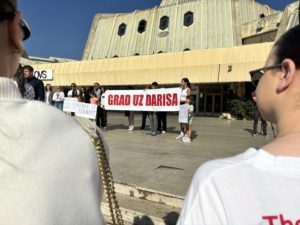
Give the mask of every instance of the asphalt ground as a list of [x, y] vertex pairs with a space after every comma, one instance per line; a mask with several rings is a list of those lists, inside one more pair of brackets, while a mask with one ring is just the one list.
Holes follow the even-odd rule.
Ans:
[[[125, 184], [129, 184], [175, 195], [185, 196], [194, 173], [200, 165], [209, 160], [220, 158], [229, 157], [244, 152], [247, 148], [252, 147], [258, 148], [273, 140], [273, 134], [269, 123], [268, 126], [269, 137], [262, 136], [259, 131], [255, 138], [251, 136], [253, 121], [239, 120], [225, 120], [217, 118], [203, 117], [195, 117], [193, 121], [193, 137], [191, 143], [183, 143], [175, 138], [179, 133], [178, 115], [173, 114], [167, 116], [167, 133], [154, 136], [145, 134], [149, 128], [149, 119], [147, 119], [147, 125], [145, 130], [139, 130], [141, 123], [141, 113], [135, 113], [135, 129], [132, 131], [128, 131], [128, 121], [122, 112], [108, 112], [108, 126], [104, 136], [108, 144], [110, 151], [110, 158], [113, 175], [115, 180]], [[258, 129], [260, 129], [259, 123]]]

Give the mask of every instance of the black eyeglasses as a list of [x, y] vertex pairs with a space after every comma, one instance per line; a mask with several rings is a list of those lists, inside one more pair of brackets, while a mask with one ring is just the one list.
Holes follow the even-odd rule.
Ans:
[[252, 83], [254, 87], [257, 87], [258, 82], [265, 72], [269, 71], [270, 70], [281, 68], [283, 66], [280, 64], [275, 64], [275, 65], [263, 67], [255, 70], [253, 70], [249, 72], [250, 74]]
[[[31, 33], [30, 29], [28, 25], [24, 19], [21, 19], [20, 22], [20, 29], [22, 33], [22, 39], [23, 41], [29, 38]], [[11, 11], [13, 12], [0, 12], [0, 21], [1, 21], [13, 18], [16, 14], [16, 11]]]

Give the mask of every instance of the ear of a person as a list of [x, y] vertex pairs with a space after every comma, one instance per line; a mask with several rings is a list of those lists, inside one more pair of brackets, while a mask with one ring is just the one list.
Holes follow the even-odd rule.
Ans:
[[290, 59], [284, 59], [282, 62], [282, 70], [280, 75], [280, 79], [277, 88], [277, 92], [279, 93], [287, 89], [293, 82], [296, 77], [296, 67], [294, 62]]
[[19, 11], [17, 11], [15, 17], [8, 21], [8, 28], [9, 40], [13, 49], [13, 52], [16, 53], [21, 53], [23, 49], [22, 43], [21, 30], [20, 25], [21, 15]]

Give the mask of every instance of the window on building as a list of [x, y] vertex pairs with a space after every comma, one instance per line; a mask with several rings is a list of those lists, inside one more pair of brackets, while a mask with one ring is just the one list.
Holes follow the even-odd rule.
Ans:
[[125, 34], [126, 30], [126, 24], [122, 23], [123, 24], [119, 25], [118, 34], [119, 36], [123, 36]]
[[188, 11], [188, 12], [184, 14], [184, 21], [183, 22], [184, 26], [188, 27], [189, 26], [192, 24], [193, 24], [193, 12]]
[[147, 21], [145, 20], [141, 20], [139, 23], [138, 27], [138, 31], [139, 33], [143, 33], [146, 29]]
[[258, 16], [262, 19], [263, 18], [265, 18], [265, 14], [263, 13], [262, 13]]
[[161, 16], [159, 27], [161, 30], [164, 30], [168, 28], [169, 22], [169, 17], [165, 16], [163, 16], [162, 18]]

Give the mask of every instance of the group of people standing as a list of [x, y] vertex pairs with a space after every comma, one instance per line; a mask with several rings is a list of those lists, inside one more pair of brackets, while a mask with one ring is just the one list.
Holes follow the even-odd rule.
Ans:
[[[191, 143], [192, 133], [192, 123], [193, 119], [194, 107], [191, 101], [190, 94], [191, 96], [191, 84], [188, 78], [183, 78], [181, 81], [181, 86], [180, 105], [187, 105], [187, 110], [188, 118], [187, 123], [180, 123], [180, 131], [181, 129], [180, 135], [176, 137], [177, 140], [181, 140], [184, 143]], [[155, 136], [160, 133], [165, 134], [167, 131], [167, 112], [163, 111], [150, 111], [152, 112], [142, 111], [142, 122], [140, 130], [145, 130], [147, 118], [149, 118], [150, 124], [150, 128], [148, 132], [145, 133], [148, 135]], [[124, 115], [128, 117], [129, 126], [128, 130], [133, 132], [134, 128], [134, 111], [126, 111]], [[154, 81], [151, 85], [151, 89], [158, 89], [158, 83]], [[144, 89], [148, 89], [147, 85]]]
[[[97, 157], [89, 136], [74, 120], [62, 113], [36, 101], [27, 101], [23, 99], [25, 95], [37, 100], [44, 101], [41, 84], [32, 77], [25, 77], [28, 85], [15, 76], [23, 49], [22, 42], [30, 36], [29, 28], [24, 27], [16, 0], [0, 0], [0, 7], [0, 125], [1, 160], [0, 167], [0, 206], [1, 210], [0, 217], [1, 224], [9, 225], [22, 224], [36, 224], [51, 225], [55, 224], [74, 225], [105, 225], [104, 218], [100, 209], [103, 190], [100, 180]], [[299, 189], [300, 185], [300, 49], [299, 41], [300, 25], [295, 25], [275, 41], [264, 67], [256, 70], [261, 76], [255, 92], [258, 109], [265, 120], [277, 124], [278, 135], [273, 141], [257, 149], [252, 148], [234, 157], [210, 161], [202, 165], [195, 174], [184, 201], [177, 225], [240, 225], [269, 224], [296, 225], [300, 223], [299, 215], [300, 201]], [[183, 80], [182, 96], [182, 104], [188, 104], [188, 82]], [[188, 135], [186, 124], [181, 133], [181, 139]], [[34, 96], [31, 95], [34, 88]]]
[[[29, 65], [23, 66], [20, 64], [18, 69], [13, 78], [15, 84], [18, 88], [21, 94], [24, 99], [32, 100], [36, 100], [44, 102], [49, 105], [52, 105], [62, 111], [63, 109], [63, 104], [66, 96], [64, 92], [60, 86], [56, 87], [56, 91], [53, 91], [53, 87], [49, 84], [44, 87], [43, 81], [39, 79], [34, 76], [34, 71], [33, 67]], [[97, 105], [97, 109], [96, 122], [97, 126], [105, 130], [107, 129], [107, 112], [101, 104], [101, 100], [102, 96], [105, 91], [104, 87], [100, 87], [100, 83], [94, 83], [94, 87], [88, 91], [84, 86], [79, 90], [78, 90], [75, 83], [71, 83], [70, 89], [67, 93], [67, 97], [77, 98], [79, 102], [91, 103]]]
[[[140, 129], [140, 130], [144, 130], [146, 126], [147, 117], [148, 119], [149, 117], [150, 125], [150, 129], [146, 134], [148, 135], [155, 136], [159, 133], [161, 133], [165, 134], [167, 130], [167, 112], [161, 111], [148, 111], [142, 111], [142, 123]], [[128, 118], [129, 127], [128, 130], [133, 132], [134, 128], [134, 111], [125, 111], [125, 116], [129, 117]], [[154, 81], [151, 85], [151, 89], [157, 89], [158, 87], [158, 83]], [[147, 85], [144, 90], [150, 89]]]
[[[35, 77], [33, 67], [27, 65], [23, 67], [20, 65], [18, 70], [13, 79], [18, 87], [22, 95], [25, 99], [42, 101], [49, 105], [52, 105], [60, 110], [63, 110], [63, 105], [65, 97], [64, 92], [59, 85], [54, 92], [51, 84], [46, 84], [45, 89], [43, 81]], [[105, 91], [104, 87], [101, 87], [99, 83], [95, 82], [93, 88], [88, 90], [83, 86], [79, 91], [75, 83], [71, 83], [70, 89], [67, 93], [67, 97], [77, 98], [79, 102], [91, 103], [97, 105], [96, 123], [103, 131], [107, 130], [107, 111], [101, 103], [101, 100]], [[181, 80], [181, 87], [182, 89], [180, 99], [180, 104], [188, 104], [188, 123], [180, 123], [181, 134], [175, 138], [185, 143], [190, 143], [192, 134], [192, 124], [194, 107], [191, 103], [190, 95], [191, 93], [191, 85], [187, 77]], [[155, 111], [147, 112], [142, 112], [142, 122], [140, 130], [144, 130], [146, 125], [147, 118], [149, 118], [150, 124], [150, 130], [145, 134], [155, 136], [159, 133], [165, 134], [167, 131], [167, 112], [162, 111], [154, 112]], [[128, 117], [129, 126], [128, 130], [130, 131], [134, 130], [134, 111], [126, 111], [124, 115]], [[158, 83], [156, 82], [151, 83], [151, 89], [158, 89]], [[148, 90], [148, 87], [144, 88]]]
[[16, 86], [18, 87], [21, 94], [23, 98], [31, 100], [35, 100], [44, 101], [45, 97], [44, 89], [44, 85], [42, 81], [36, 78], [33, 74], [33, 69], [31, 66], [27, 65], [23, 67], [20, 63], [17, 71], [13, 77], [13, 80]]

